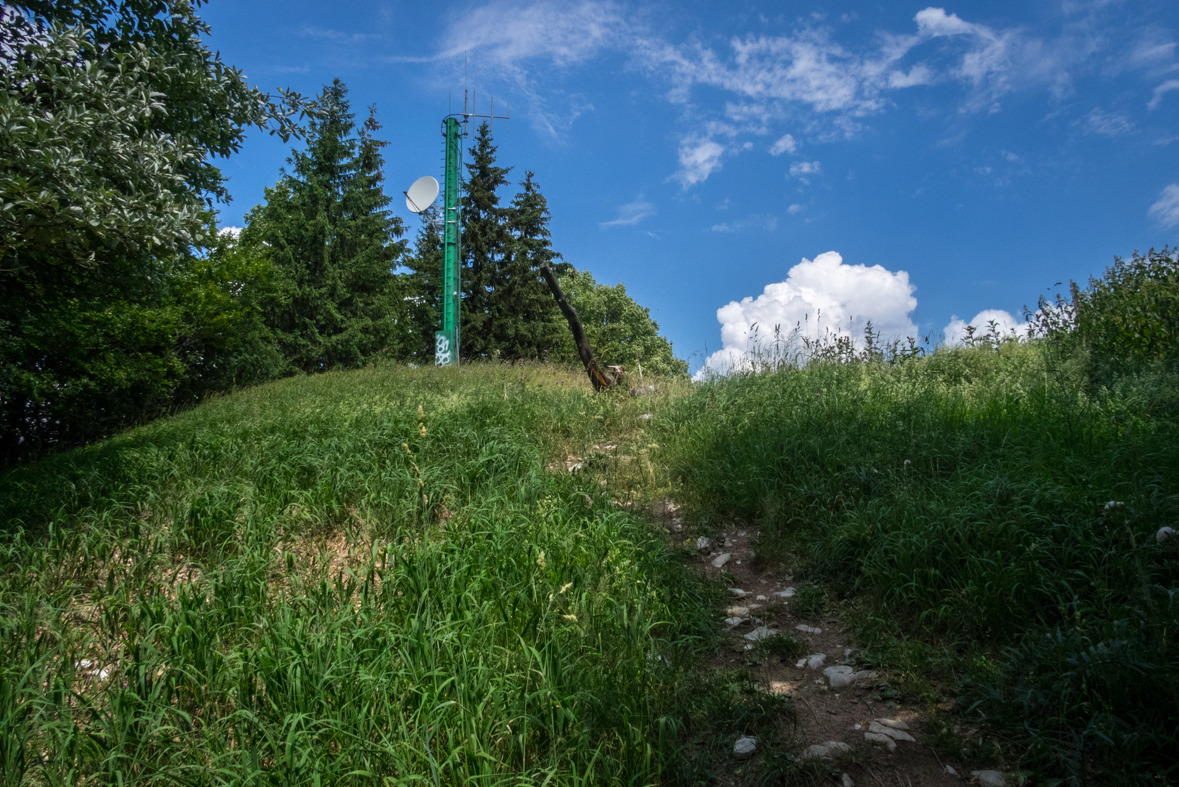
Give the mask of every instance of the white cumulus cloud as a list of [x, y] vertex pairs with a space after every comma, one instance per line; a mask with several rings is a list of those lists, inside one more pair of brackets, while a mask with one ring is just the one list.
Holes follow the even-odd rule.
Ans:
[[1164, 229], [1179, 225], [1179, 184], [1171, 184], [1164, 188], [1158, 200], [1151, 207], [1148, 212]]
[[797, 326], [800, 334], [816, 338], [827, 332], [860, 340], [868, 320], [884, 339], [917, 335], [917, 328], [910, 317], [918, 304], [906, 271], [890, 271], [881, 266], [847, 265], [836, 251], [817, 255], [813, 260], [804, 259], [788, 271], [785, 280], [767, 285], [759, 296], [731, 302], [718, 310], [723, 348], [710, 356], [697, 374], [699, 378], [749, 367], [760, 348], [773, 339], [775, 327], [780, 327], [782, 337], [788, 336]]
[[968, 326], [973, 327], [975, 336], [982, 336], [992, 333], [992, 322], [994, 330], [1001, 338], [1014, 335], [1022, 338], [1027, 336], [1027, 324], [1005, 310], [991, 309], [979, 312], [969, 322], [954, 315], [944, 329], [945, 345], [961, 345], [966, 338]]

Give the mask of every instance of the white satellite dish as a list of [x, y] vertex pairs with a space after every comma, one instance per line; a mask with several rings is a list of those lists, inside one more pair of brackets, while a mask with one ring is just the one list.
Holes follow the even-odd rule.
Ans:
[[414, 182], [406, 193], [406, 203], [409, 210], [415, 213], [421, 213], [430, 207], [437, 198], [439, 191], [439, 185], [437, 180], [430, 176], [424, 176]]

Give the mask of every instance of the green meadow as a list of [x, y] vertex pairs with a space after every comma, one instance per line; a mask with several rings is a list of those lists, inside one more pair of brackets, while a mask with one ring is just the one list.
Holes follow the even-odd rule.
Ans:
[[573, 475], [560, 460], [589, 455], [606, 437], [642, 442], [640, 400], [594, 395], [581, 375], [547, 367], [416, 369], [401, 366], [287, 379], [218, 398], [188, 412], [10, 471], [0, 482], [5, 537], [0, 558], [0, 771], [6, 784], [642, 784], [691, 780], [726, 743], [700, 733], [718, 719], [736, 729], [782, 725], [782, 703], [758, 697], [747, 684], [712, 685], [698, 674], [699, 653], [713, 641], [714, 590], [702, 586], [635, 504], [648, 463]]

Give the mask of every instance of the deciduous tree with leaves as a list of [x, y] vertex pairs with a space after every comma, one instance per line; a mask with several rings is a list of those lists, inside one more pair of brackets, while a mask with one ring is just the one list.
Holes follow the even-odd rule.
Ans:
[[172, 347], [178, 328], [173, 314], [163, 309], [168, 289], [163, 282], [176, 257], [210, 242], [207, 207], [227, 195], [214, 159], [237, 151], [249, 126], [268, 127], [287, 135], [300, 100], [294, 94], [279, 102], [247, 84], [240, 72], [223, 62], [202, 43], [209, 30], [196, 14], [199, 0], [18, 0], [0, 5], [0, 463], [31, 457], [48, 446], [80, 443], [166, 407], [184, 369]]

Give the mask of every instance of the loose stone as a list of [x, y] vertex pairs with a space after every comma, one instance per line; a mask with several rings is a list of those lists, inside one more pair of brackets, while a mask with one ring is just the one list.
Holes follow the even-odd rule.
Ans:
[[731, 593], [737, 598], [741, 598], [748, 595], [747, 591], [737, 588], [730, 588], [729, 591]]
[[756, 738], [749, 736], [742, 736], [735, 741], [734, 748], [734, 755], [738, 757], [747, 757], [753, 754], [756, 749]]
[[732, 556], [731, 553], [723, 553], [712, 561], [712, 565], [717, 568], [721, 568], [729, 562]]
[[799, 660], [796, 664], [797, 668], [817, 669], [822, 666], [826, 658], [826, 654], [813, 654]]
[[841, 779], [842, 787], [854, 787], [854, 781], [847, 773], [843, 773]]
[[808, 747], [802, 754], [802, 759], [828, 759], [836, 753], [850, 752], [850, 745], [839, 741], [827, 741], [821, 744], [814, 744]]
[[784, 590], [773, 593], [772, 595], [783, 599], [792, 598], [795, 594], [795, 588], [789, 587]]
[[778, 632], [770, 629], [764, 626], [760, 626], [745, 635], [743, 637], [751, 642], [755, 642], [772, 637], [777, 635]]
[[735, 628], [741, 625], [746, 620], [744, 617], [736, 616], [731, 617], [727, 617], [724, 621], [730, 628]]
[[823, 674], [827, 677], [831, 688], [841, 688], [855, 682], [855, 673], [852, 667], [843, 665], [829, 666], [823, 670]]
[[797, 630], [807, 634], [817, 635], [822, 633], [822, 629], [818, 627], [814, 627], [803, 624], [795, 626], [796, 630]]
[[899, 741], [916, 742], [914, 738], [908, 733], [900, 729], [898, 729], [882, 724], [878, 721], [873, 721], [869, 727], [869, 732], [885, 735], [895, 740]]
[[890, 752], [895, 750], [896, 746], [896, 742], [890, 737], [886, 735], [874, 732], [867, 732], [863, 734], [866, 741], [886, 746]]
[[704, 537], [700, 537], [696, 539], [696, 547], [699, 552], [706, 554], [710, 552], [714, 542], [710, 538]]
[[991, 770], [973, 771], [971, 775], [978, 779], [979, 784], [985, 787], [1007, 787], [1007, 782], [1004, 774], [998, 771]]

